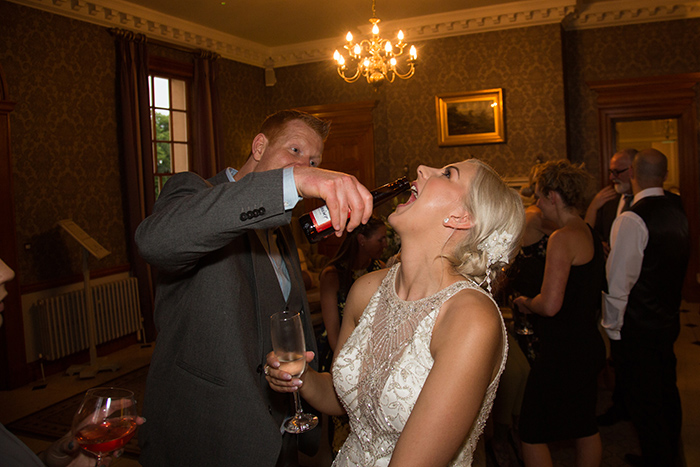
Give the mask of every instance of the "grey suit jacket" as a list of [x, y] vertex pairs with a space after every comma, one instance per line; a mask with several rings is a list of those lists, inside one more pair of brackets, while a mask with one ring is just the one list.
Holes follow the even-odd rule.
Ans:
[[193, 173], [176, 174], [166, 183], [151, 215], [137, 229], [136, 240], [140, 253], [158, 271], [154, 316], [158, 334], [147, 382], [143, 412], [148, 421], [140, 429], [139, 440], [142, 450], [140, 461], [145, 466], [160, 465], [275, 466], [282, 444], [280, 427], [284, 417], [292, 412], [292, 396], [271, 391], [262, 372], [266, 354], [271, 351], [269, 316], [286, 307], [273, 267], [254, 230], [282, 226], [292, 264], [290, 272], [294, 291], [299, 298], [306, 327], [307, 349], [317, 351], [295, 245], [288, 225], [292, 216], [283, 207], [282, 170], [253, 173], [231, 184], [223, 171], [207, 181]]

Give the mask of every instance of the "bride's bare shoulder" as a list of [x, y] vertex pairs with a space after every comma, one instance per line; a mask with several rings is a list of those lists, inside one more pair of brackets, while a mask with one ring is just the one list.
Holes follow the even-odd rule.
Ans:
[[477, 290], [468, 288], [459, 292], [444, 304], [436, 322], [434, 335], [443, 335], [448, 340], [456, 340], [460, 341], [473, 332], [489, 338], [497, 338], [501, 333], [501, 320], [500, 313], [497, 307], [487, 295]]
[[356, 280], [355, 281], [352, 286], [348, 297], [348, 301], [351, 300], [361, 302], [367, 304], [382, 282], [388, 273], [390, 269], [381, 269], [363, 275]]

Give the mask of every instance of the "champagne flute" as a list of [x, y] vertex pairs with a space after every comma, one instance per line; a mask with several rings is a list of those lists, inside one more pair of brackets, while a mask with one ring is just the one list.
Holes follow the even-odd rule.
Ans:
[[79, 408], [74, 417], [72, 429], [75, 438], [82, 449], [96, 457], [96, 466], [103, 466], [103, 458], [124, 447], [136, 432], [137, 425], [136, 421], [137, 411], [133, 392], [125, 389], [109, 387], [92, 388], [87, 391]]
[[[280, 363], [279, 369], [288, 373], [294, 378], [299, 378], [304, 373], [306, 366], [306, 349], [304, 333], [300, 313], [285, 310], [271, 315], [271, 334], [273, 350]], [[295, 415], [286, 422], [284, 428], [289, 433], [300, 433], [308, 431], [317, 426], [319, 419], [315, 415], [304, 413], [302, 409], [298, 391], [293, 392], [295, 407]]]
[[515, 303], [513, 306], [513, 310], [514, 326], [515, 332], [519, 335], [529, 336], [534, 334], [534, 330], [526, 314], [521, 312], [518, 307]]

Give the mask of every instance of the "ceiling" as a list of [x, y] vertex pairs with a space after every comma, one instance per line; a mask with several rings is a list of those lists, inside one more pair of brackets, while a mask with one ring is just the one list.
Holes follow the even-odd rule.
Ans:
[[[341, 46], [348, 30], [356, 37], [369, 33], [373, 0], [50, 0], [8, 0], [13, 2], [100, 25], [127, 29], [142, 33], [151, 38], [188, 47], [211, 50], [226, 58], [258, 66], [270, 65], [278, 67], [331, 59], [333, 50]], [[382, 36], [392, 37], [400, 28], [405, 32], [407, 42], [414, 43], [435, 38], [509, 28], [561, 23], [568, 28], [586, 28], [694, 17], [700, 17], [700, 2], [696, 0], [524, 0], [376, 0], [376, 11]]]

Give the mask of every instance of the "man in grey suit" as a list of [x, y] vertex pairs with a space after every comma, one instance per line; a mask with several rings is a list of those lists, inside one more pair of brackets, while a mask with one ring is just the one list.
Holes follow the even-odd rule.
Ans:
[[138, 434], [142, 451], [140, 462], [145, 466], [296, 466], [298, 435], [282, 434], [282, 423], [293, 411], [291, 394], [281, 395], [269, 389], [264, 373], [265, 355], [271, 351], [269, 316], [286, 308], [300, 311], [305, 322], [308, 350], [316, 350], [296, 247], [290, 230], [291, 210], [300, 198], [320, 198], [326, 200], [336, 232], [349, 231], [368, 220], [372, 210], [372, 198], [366, 188], [350, 175], [318, 169], [329, 124], [300, 111], [281, 111], [267, 118], [252, 143], [250, 157], [240, 170], [226, 169], [207, 181], [190, 172], [175, 175], [165, 184], [152, 213], [137, 229], [136, 240], [141, 255], [158, 270], [154, 321], [159, 331], [148, 377], [143, 412], [148, 421]]

